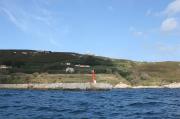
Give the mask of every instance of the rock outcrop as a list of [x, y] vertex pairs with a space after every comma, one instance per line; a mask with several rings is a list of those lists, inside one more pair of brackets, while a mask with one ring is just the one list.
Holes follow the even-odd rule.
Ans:
[[163, 85], [164, 88], [180, 88], [180, 83], [176, 83], [175, 81], [175, 83], [167, 84], [168, 85]]
[[114, 86], [114, 88], [131, 88], [131, 86], [121, 82], [120, 83]]

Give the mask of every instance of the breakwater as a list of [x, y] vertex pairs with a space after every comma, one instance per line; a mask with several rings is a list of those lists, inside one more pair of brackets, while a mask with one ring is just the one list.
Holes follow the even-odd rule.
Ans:
[[91, 83], [42, 83], [44, 84], [40, 83], [42, 84], [35, 83], [37, 84], [30, 83], [32, 84], [0, 84], [0, 89], [57, 89], [72, 90], [108, 90], [113, 88], [114, 87], [110, 84], [106, 83], [95, 83], [97, 84]]

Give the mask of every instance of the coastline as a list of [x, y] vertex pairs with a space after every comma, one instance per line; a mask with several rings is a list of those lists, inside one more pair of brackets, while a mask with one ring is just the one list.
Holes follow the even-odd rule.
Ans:
[[132, 89], [155, 88], [180, 88], [180, 83], [172, 83], [167, 85], [157, 86], [132, 86], [122, 83], [120, 83], [114, 86], [108, 83], [95, 83], [97, 84], [91, 83], [32, 83], [28, 84], [0, 84], [0, 89], [51, 89], [68, 90], [103, 90], [120, 89]]
[[[164, 85], [159, 86], [155, 85], [151, 86], [140, 86], [142, 85], [136, 86], [132, 86], [125, 84], [121, 83], [117, 84], [114, 88], [130, 88], [135, 89], [148, 88], [180, 88], [180, 83], [179, 83], [173, 82], [175, 83], [172, 83]], [[120, 86], [117, 86], [118, 85]]]

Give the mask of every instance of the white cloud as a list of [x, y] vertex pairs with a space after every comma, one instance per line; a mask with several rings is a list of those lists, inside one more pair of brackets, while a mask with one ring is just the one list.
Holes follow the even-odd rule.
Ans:
[[8, 17], [11, 22], [19, 28], [24, 31], [27, 29], [27, 25], [26, 27], [24, 19], [19, 18], [18, 16], [6, 8], [5, 7], [1, 7], [0, 10], [2, 12]]
[[137, 29], [132, 26], [129, 28], [129, 30], [132, 34], [134, 36], [139, 37], [147, 35], [146, 34], [146, 33], [142, 31], [138, 31]]
[[139, 31], [135, 31], [132, 33], [136, 36], [143, 36], [145, 34], [143, 32]]
[[170, 32], [176, 29], [178, 25], [177, 20], [174, 18], [168, 18], [164, 20], [161, 25], [161, 30], [164, 32]]
[[31, 40], [37, 39], [44, 42], [48, 43], [55, 46], [59, 46], [60, 48], [60, 44], [57, 42], [61, 39], [62, 40], [69, 32], [69, 28], [67, 24], [64, 24], [58, 21], [63, 18], [61, 17], [50, 8], [52, 8], [52, 4], [47, 3], [47, 1], [41, 0], [34, 0], [28, 1], [24, 3], [23, 1], [18, 2], [5, 0], [0, 0], [0, 15], [2, 15], [11, 23], [21, 31], [35, 38]]
[[150, 9], [149, 9], [145, 12], [145, 16], [149, 16], [156, 17], [162, 16], [164, 13], [163, 12], [165, 11], [161, 12], [155, 12], [154, 10]]
[[180, 0], [175, 0], [169, 4], [165, 10], [164, 13], [169, 16], [171, 15], [175, 15], [179, 13], [180, 13]]
[[38, 27], [39, 23], [43, 24], [46, 27], [51, 27], [54, 22], [53, 17], [50, 11], [42, 7], [38, 6], [37, 7], [37, 3], [32, 5], [33, 10], [31, 11], [30, 11], [24, 7], [21, 6], [21, 4], [11, 4], [8, 2], [3, 2], [5, 1], [1, 2], [0, 3], [0, 11], [7, 16], [7, 17], [15, 26], [19, 28], [23, 31], [32, 30], [31, 28], [38, 29], [40, 28]]
[[175, 33], [178, 32], [179, 28], [180, 30], [179, 25], [180, 22], [179, 21], [180, 15], [179, 17], [180, 13], [180, 0], [172, 0], [163, 11], [159, 12], [158, 15], [159, 13], [161, 17], [165, 17], [161, 24], [160, 29], [163, 32], [168, 33], [166, 32], [171, 32]]

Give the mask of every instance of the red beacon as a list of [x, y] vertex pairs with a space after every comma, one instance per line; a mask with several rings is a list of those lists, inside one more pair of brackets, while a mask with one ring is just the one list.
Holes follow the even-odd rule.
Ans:
[[95, 70], [93, 68], [92, 73], [92, 82], [95, 83], [96, 83], [96, 79]]

